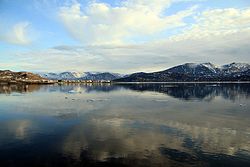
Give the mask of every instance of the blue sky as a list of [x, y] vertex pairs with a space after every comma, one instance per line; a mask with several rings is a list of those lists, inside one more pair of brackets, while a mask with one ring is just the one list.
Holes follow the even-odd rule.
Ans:
[[250, 21], [250, 0], [194, 0], [125, 0], [121, 1], [115, 0], [63, 0], [0, 0], [0, 69], [9, 69], [17, 71], [79, 71], [109, 71], [127, 73], [141, 71], [152, 71], [161, 70], [179, 64], [189, 62], [211, 62], [219, 65], [235, 61], [249, 63], [250, 57], [249, 53]]

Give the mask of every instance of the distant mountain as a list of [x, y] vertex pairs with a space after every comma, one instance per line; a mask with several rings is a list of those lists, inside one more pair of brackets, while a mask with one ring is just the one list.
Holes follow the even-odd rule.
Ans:
[[74, 80], [78, 78], [81, 78], [83, 74], [75, 72], [63, 72], [61, 73], [38, 73], [38, 75], [40, 75], [42, 77], [54, 80]]
[[113, 80], [118, 79], [123, 77], [124, 75], [116, 73], [102, 72], [81, 72], [83, 73], [77, 72], [63, 72], [61, 73], [38, 73], [40, 76], [46, 78], [54, 80], [95, 80]]
[[124, 75], [116, 73], [104, 72], [70, 72], [68, 71], [60, 73], [38, 73], [36, 74], [28, 72], [14, 72], [7, 70], [0, 70], [0, 82], [4, 82], [13, 83], [17, 82], [36, 83], [53, 83], [57, 81], [49, 81], [52, 80], [91, 80], [95, 81], [104, 80], [110, 80], [116, 82], [181, 82], [204, 81], [250, 81], [250, 65], [246, 63], [233, 63], [220, 66], [215, 65], [210, 63], [200, 63], [202, 64], [194, 63], [187, 63], [185, 64], [179, 65], [165, 70], [163, 71], [148, 73], [141, 72], [128, 75]]
[[85, 76], [81, 78], [84, 80], [112, 80], [122, 78], [122, 75], [114, 73], [105, 72], [103, 73], [94, 73], [96, 74], [90, 73]]
[[233, 63], [221, 66], [220, 67], [210, 63], [203, 63], [199, 64], [195, 63], [188, 63], [180, 65], [179, 65], [166, 70], [157, 72], [149, 73], [142, 73], [144, 72], [131, 74], [130, 76], [114, 80], [114, 81], [119, 82], [180, 82], [203, 81], [250, 81], [250, 65], [245, 63]]
[[170, 73], [176, 73], [180, 74], [193, 75], [197, 77], [198, 76], [209, 76], [214, 74], [218, 74], [220, 71], [220, 69], [216, 66], [210, 63], [204, 63], [200, 64], [192, 63], [187, 63], [182, 65], [176, 66], [167, 70], [165, 70], [165, 72]]

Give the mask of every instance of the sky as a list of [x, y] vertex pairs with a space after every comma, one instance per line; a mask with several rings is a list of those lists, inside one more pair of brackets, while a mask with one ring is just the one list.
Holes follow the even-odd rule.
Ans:
[[191, 62], [198, 63], [209, 62], [219, 65], [235, 62], [250, 63], [250, 0], [244, 0], [14, 0], [0, 0], [0, 70], [7, 69], [17, 71], [50, 72], [76, 71], [80, 72], [93, 71], [106, 71], [122, 73], [143, 72], [149, 72], [163, 70], [176, 65]]

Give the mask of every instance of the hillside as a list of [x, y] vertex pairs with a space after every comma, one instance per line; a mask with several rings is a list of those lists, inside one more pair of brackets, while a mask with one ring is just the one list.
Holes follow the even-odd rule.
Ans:
[[144, 72], [131, 74], [130, 76], [114, 80], [116, 82], [182, 82], [203, 81], [250, 81], [250, 65], [245, 63], [233, 63], [221, 66], [217, 66], [210, 63], [204, 63], [200, 64], [194, 63], [187, 63], [185, 64], [179, 65], [168, 69], [163, 71], [148, 73], [142, 73]]
[[34, 74], [30, 72], [15, 72], [8, 70], [0, 70], [0, 82], [3, 83], [51, 83], [51, 81], [40, 76], [36, 74]]

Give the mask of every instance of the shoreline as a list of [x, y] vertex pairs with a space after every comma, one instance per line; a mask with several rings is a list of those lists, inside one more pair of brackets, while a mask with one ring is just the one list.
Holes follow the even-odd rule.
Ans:
[[0, 81], [0, 85], [10, 85], [25, 84], [29, 85], [30, 84], [39, 84], [43, 85], [53, 84], [51, 85], [56, 84], [62, 85], [65, 84], [91, 84], [95, 85], [108, 84], [112, 84], [116, 85], [123, 84], [250, 84], [250, 81], [194, 81], [186, 82], [188, 81], [182, 82], [112, 82], [114, 81], [108, 82], [86, 82], [72, 81], [68, 82], [48, 81], [44, 82], [46, 81]]
[[167, 84], [167, 83], [171, 84], [186, 83], [217, 83], [215, 84], [219, 83], [217, 84], [224, 83], [250, 83], [250, 81], [189, 81], [191, 82], [187, 81], [181, 81], [177, 82], [113, 82], [111, 83], [118, 84]]

